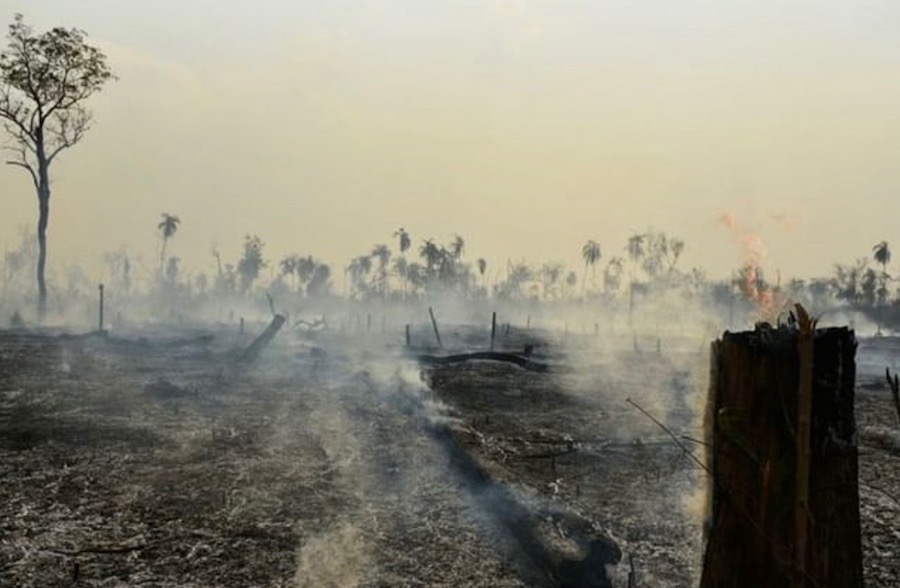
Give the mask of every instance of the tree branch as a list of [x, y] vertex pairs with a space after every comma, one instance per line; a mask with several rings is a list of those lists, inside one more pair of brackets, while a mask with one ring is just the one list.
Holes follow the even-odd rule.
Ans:
[[9, 160], [4, 163], [13, 166], [20, 167], [28, 171], [31, 176], [34, 185], [36, 189], [40, 188], [37, 174], [31, 165], [26, 162], [19, 161], [13, 160]]

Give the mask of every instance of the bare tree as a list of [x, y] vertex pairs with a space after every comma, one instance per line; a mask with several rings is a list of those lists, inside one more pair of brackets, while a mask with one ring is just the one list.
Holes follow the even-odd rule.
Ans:
[[86, 34], [81, 30], [57, 27], [37, 35], [18, 13], [9, 27], [7, 48], [0, 53], [0, 116], [11, 139], [9, 147], [14, 156], [5, 163], [24, 169], [29, 174], [37, 193], [39, 208], [37, 235], [39, 252], [37, 265], [38, 299], [38, 314], [41, 319], [46, 315], [47, 293], [45, 274], [47, 252], [46, 233], [49, 219], [50, 185], [50, 166], [62, 151], [78, 143], [89, 128], [91, 115], [83, 103], [113, 77], [103, 52], [85, 42]]

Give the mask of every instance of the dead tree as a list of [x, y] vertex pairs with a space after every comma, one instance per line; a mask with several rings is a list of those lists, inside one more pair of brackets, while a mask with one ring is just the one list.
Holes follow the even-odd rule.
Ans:
[[752, 332], [727, 333], [713, 344], [707, 425], [711, 430], [712, 510], [700, 588], [763, 586], [774, 588], [858, 588], [862, 586], [862, 567], [858, 483], [858, 462], [854, 408], [855, 357], [856, 343], [854, 333], [845, 327], [816, 330], [800, 308], [800, 329], [760, 325]]
[[258, 336], [244, 352], [240, 357], [240, 362], [249, 363], [255, 360], [263, 349], [267, 346], [279, 331], [287, 319], [282, 314], [275, 314], [271, 322], [262, 334]]

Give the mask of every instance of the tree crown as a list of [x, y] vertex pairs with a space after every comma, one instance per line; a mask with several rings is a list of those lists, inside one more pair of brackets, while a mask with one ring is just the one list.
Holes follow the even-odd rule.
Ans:
[[106, 55], [99, 49], [86, 43], [86, 34], [82, 30], [57, 27], [37, 35], [18, 13], [9, 27], [7, 48], [0, 52], [0, 118], [5, 119], [4, 127], [12, 137], [18, 158], [7, 163], [26, 168], [38, 184], [37, 169], [50, 164], [59, 152], [77, 143], [88, 129], [91, 116], [82, 103], [114, 77], [106, 62]]

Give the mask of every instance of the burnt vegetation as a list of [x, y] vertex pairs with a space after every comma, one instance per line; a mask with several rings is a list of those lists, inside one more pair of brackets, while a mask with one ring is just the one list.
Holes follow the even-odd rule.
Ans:
[[[761, 258], [752, 256], [727, 279], [709, 279], [703, 269], [683, 267], [686, 240], [651, 228], [614, 245], [595, 238], [571, 245], [579, 264], [514, 260], [495, 265], [457, 234], [442, 240], [399, 229], [339, 264], [309, 250], [273, 255], [262, 234], [235, 235], [230, 247], [212, 246], [204, 266], [188, 266], [180, 239], [198, 220], [165, 211], [146, 225], [158, 235], [158, 249], [110, 251], [93, 267], [47, 265], [50, 165], [60, 152], [78, 143], [91, 121], [83, 102], [113, 78], [103, 56], [79, 30], [58, 28], [39, 35], [16, 16], [0, 59], [0, 109], [16, 165], [33, 178], [40, 208], [36, 234], [25, 229], [3, 258], [0, 343], [0, 586], [335, 586], [610, 587], [740, 586], [753, 571], [774, 585], [819, 587], [837, 561], [847, 585], [895, 586], [900, 573], [900, 396], [897, 371], [900, 294], [892, 285], [890, 247], [884, 240], [853, 263], [836, 265], [834, 275], [807, 280], [766, 277]], [[838, 514], [844, 534], [830, 533], [819, 521]], [[734, 559], [752, 552], [769, 567]], [[821, 322], [843, 328], [817, 330], [805, 307]], [[772, 488], [785, 495], [769, 503]]]

